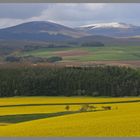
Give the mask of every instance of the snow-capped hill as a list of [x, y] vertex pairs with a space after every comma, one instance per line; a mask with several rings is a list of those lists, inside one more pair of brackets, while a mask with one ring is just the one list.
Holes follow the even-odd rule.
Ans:
[[102, 35], [107, 36], [122, 37], [136, 36], [140, 36], [140, 26], [136, 26], [131, 24], [121, 23], [116, 22], [113, 22], [109, 23], [100, 23], [87, 25], [81, 26], [77, 29], [84, 31], [93, 35]]
[[110, 23], [102, 23], [92, 24], [88, 25], [80, 26], [80, 28], [88, 28], [92, 29], [97, 28], [129, 28], [134, 27], [134, 26], [130, 24], [120, 23], [116, 22], [112, 22]]

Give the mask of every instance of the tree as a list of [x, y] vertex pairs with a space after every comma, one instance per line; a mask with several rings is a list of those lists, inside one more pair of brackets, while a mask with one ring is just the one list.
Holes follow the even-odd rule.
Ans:
[[64, 108], [68, 111], [70, 110], [70, 106], [68, 105]]

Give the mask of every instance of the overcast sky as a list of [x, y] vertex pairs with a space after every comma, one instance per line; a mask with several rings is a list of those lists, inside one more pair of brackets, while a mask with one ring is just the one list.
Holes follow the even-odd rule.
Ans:
[[103, 3], [97, 4], [93, 3], [85, 4], [78, 4], [74, 3], [74, 4], [70, 3], [64, 4], [66, 3], [58, 4], [51, 4], [47, 3], [37, 4], [11, 4], [7, 3], [9, 4], [0, 4], [0, 28], [3, 28], [11, 26], [30, 21], [51, 21], [65, 25], [73, 27], [89, 24], [97, 23], [120, 22], [128, 23], [138, 25], [140, 25], [140, 4], [131, 4], [133, 3], [128, 4], [124, 3], [125, 4], [108, 4]]

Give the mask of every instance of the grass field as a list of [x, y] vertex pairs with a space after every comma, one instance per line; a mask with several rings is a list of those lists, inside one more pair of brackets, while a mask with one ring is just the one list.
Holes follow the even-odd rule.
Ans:
[[63, 57], [63, 61], [101, 61], [118, 60], [140, 60], [140, 46], [107, 46], [103, 47], [79, 47], [61, 48], [49, 48], [32, 51], [26, 52], [20, 55], [31, 55], [44, 57], [55, 56], [59, 56]]
[[[63, 136], [67, 137], [72, 136], [115, 136], [140, 136], [140, 98], [133, 97], [129, 98], [128, 97], [122, 98], [104, 98], [82, 97], [17, 97], [9, 98], [0, 98], [0, 136], [43, 136]], [[97, 109], [80, 112], [79, 109], [81, 108], [82, 104], [87, 104], [94, 105]], [[111, 110], [103, 110], [101, 106], [111, 106]], [[68, 103], [70, 108], [68, 112], [65, 108]]]

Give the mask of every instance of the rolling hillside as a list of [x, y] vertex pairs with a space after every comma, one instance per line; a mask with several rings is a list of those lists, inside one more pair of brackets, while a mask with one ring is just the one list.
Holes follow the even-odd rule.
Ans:
[[3, 29], [0, 29], [0, 39], [7, 40], [28, 40], [45, 41], [62, 41], [69, 40], [73, 38], [81, 37], [86, 35], [86, 33], [79, 31], [75, 29], [58, 24], [50, 22], [44, 21], [33, 21], [35, 22], [31, 22], [25, 23], [11, 27]]

